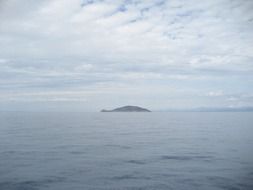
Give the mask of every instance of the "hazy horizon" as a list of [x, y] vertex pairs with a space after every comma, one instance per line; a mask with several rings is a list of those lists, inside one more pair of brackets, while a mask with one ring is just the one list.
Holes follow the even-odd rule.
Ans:
[[214, 0], [210, 1], [190, 0], [161, 0], [157, 1], [123, 0], [116, 1], [110, 0], [60, 0], [29, 1], [9, 0], [0, 2], [0, 110], [59, 111], [97, 111], [127, 105], [136, 105], [152, 110], [210, 108], [236, 108], [253, 107], [253, 54], [253, 1]]

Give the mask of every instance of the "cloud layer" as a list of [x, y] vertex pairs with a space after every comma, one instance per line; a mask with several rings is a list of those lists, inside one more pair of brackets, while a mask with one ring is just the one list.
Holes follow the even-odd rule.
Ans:
[[9, 0], [0, 2], [0, 103], [4, 109], [10, 107], [16, 108], [31, 105], [62, 105], [65, 109], [91, 110], [128, 104], [136, 104], [156, 109], [200, 107], [205, 106], [253, 106], [253, 64], [253, 2], [249, 0], [214, 0], [210, 1], [190, 0], [163, 0], [157, 1], [145, 0], [82, 0], [63, 0], [27, 1]]

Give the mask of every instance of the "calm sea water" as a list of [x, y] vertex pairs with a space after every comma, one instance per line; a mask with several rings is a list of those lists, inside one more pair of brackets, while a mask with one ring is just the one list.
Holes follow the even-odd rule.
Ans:
[[32, 113], [10, 112], [0, 112], [0, 190], [105, 190], [152, 190], [167, 190], [171, 189], [180, 190], [217, 190], [221, 189], [232, 190], [242, 189], [253, 190], [253, 113]]

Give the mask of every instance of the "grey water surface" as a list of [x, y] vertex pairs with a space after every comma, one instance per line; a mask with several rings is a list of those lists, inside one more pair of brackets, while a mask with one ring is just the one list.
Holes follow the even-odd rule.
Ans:
[[181, 190], [222, 190], [253, 189], [253, 113], [196, 112], [140, 113], [39, 113], [17, 112], [0, 112], [0, 190], [116, 190], [168, 190], [172, 189]]

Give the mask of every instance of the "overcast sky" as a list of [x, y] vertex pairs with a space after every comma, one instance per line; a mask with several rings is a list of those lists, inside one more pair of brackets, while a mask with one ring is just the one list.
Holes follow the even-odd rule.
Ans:
[[154, 110], [174, 109], [204, 107], [234, 107], [253, 106], [253, 0], [103, 0], [0, 0], [0, 110], [55, 110], [92, 111], [126, 105], [138, 105]]

